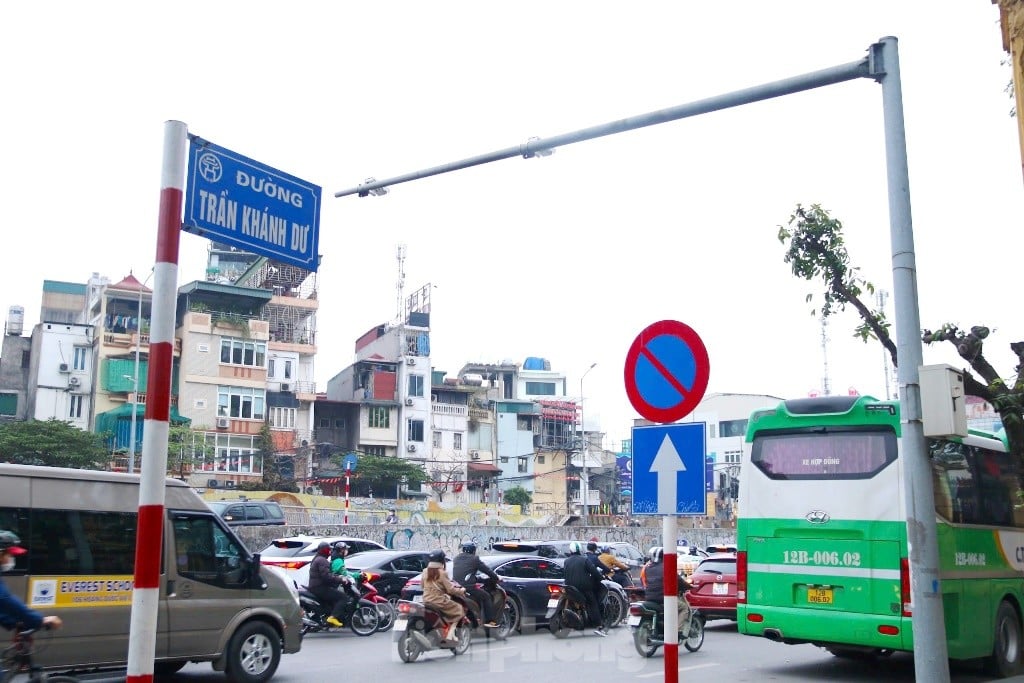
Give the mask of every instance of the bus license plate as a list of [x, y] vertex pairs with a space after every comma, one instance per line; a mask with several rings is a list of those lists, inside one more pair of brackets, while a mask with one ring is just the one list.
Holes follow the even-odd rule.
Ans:
[[821, 589], [809, 588], [807, 594], [807, 599], [808, 603], [817, 604], [833, 604], [833, 588], [823, 588]]
[[713, 595], [728, 595], [728, 584], [724, 583], [715, 583], [713, 586]]

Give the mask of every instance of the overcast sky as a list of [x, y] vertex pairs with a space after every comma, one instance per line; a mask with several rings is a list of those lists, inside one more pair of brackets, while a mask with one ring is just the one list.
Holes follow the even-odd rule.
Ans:
[[[634, 415], [623, 388], [624, 355], [637, 332], [658, 319], [681, 319], [701, 335], [712, 359], [709, 391], [801, 396], [820, 388], [825, 371], [820, 327], [803, 298], [813, 288], [789, 274], [776, 233], [798, 203], [821, 203], [844, 222], [851, 258], [877, 286], [892, 291], [880, 85], [862, 80], [561, 148], [544, 159], [512, 159], [397, 186], [385, 198], [332, 197], [371, 176], [383, 179], [562, 133], [858, 60], [883, 35], [899, 37], [922, 325], [985, 323], [997, 329], [986, 351], [1004, 375], [1013, 370], [1009, 342], [1024, 339], [1015, 256], [1021, 252], [1021, 162], [995, 5], [988, 0], [823, 2], [258, 2], [110, 3], [4, 2], [0, 14], [5, 233], [8, 237], [0, 306], [25, 305], [27, 327], [37, 323], [42, 279], [84, 282], [94, 270], [116, 282], [130, 271], [146, 275], [154, 261], [163, 121], [181, 119], [198, 136], [322, 186], [318, 388], [354, 360], [354, 339], [396, 315], [397, 244], [407, 244], [405, 293], [433, 282], [432, 346], [434, 367], [454, 374], [466, 362], [497, 362], [541, 355], [568, 376], [570, 393], [578, 393], [580, 375], [595, 361], [584, 383], [587, 416], [599, 416], [611, 446], [628, 437]], [[885, 393], [882, 351], [851, 339], [853, 313], [834, 318], [828, 329], [828, 374], [833, 393]], [[182, 237], [179, 285], [203, 277], [208, 241], [189, 234]], [[925, 363], [962, 363], [947, 349], [924, 349]]]

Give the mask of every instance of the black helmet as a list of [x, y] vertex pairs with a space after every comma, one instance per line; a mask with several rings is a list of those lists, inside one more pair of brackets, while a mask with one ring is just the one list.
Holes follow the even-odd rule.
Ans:
[[346, 542], [342, 541], [334, 542], [333, 548], [335, 552], [339, 553], [339, 554], [348, 550], [350, 546]]
[[464, 553], [471, 553], [469, 554], [475, 553], [477, 549], [477, 545], [473, 542], [466, 542], [462, 544], [461, 548]]
[[587, 543], [587, 549], [589, 552], [593, 552], [597, 550], [597, 546], [598, 547], [596, 542], [591, 541]]
[[331, 551], [331, 545], [326, 541], [319, 541], [317, 548], [317, 554], [325, 556], [329, 555]]
[[430, 552], [428, 558], [429, 562], [433, 562], [444, 563], [446, 559], [444, 550], [438, 549]]

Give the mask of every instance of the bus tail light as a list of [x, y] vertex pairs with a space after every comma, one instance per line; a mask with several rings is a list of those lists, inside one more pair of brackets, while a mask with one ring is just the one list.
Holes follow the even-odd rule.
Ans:
[[737, 603], [746, 603], [747, 581], [747, 551], [738, 551], [736, 558], [736, 591]]
[[912, 617], [912, 604], [910, 574], [909, 558], [901, 558], [900, 563], [900, 591], [902, 606], [902, 617]]

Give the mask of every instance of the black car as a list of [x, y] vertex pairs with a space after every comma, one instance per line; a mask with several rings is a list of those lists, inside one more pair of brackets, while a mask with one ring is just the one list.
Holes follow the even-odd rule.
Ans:
[[356, 554], [346, 559], [346, 569], [366, 573], [370, 582], [380, 594], [393, 601], [397, 601], [403, 588], [411, 578], [418, 577], [427, 566], [429, 553], [425, 551], [409, 550], [371, 550]]
[[[569, 540], [515, 540], [491, 544], [490, 551], [494, 553], [510, 553], [522, 555], [535, 555], [550, 558], [565, 558], [569, 556], [569, 545], [575, 541]], [[587, 543], [586, 541], [578, 541], [584, 549]]]
[[285, 515], [280, 505], [274, 501], [241, 499], [229, 501], [207, 501], [207, 505], [230, 525], [235, 526], [248, 526], [285, 525], [286, 521]]
[[[481, 560], [495, 571], [508, 595], [514, 618], [514, 629], [521, 631], [525, 628], [532, 629], [545, 625], [548, 602], [550, 597], [549, 584], [561, 584], [564, 580], [563, 559], [542, 557], [537, 555], [514, 555], [510, 553], [482, 556]], [[422, 594], [419, 575], [409, 581], [402, 590], [401, 597], [405, 600], [414, 600]], [[617, 586], [611, 584], [610, 589], [622, 592]]]

